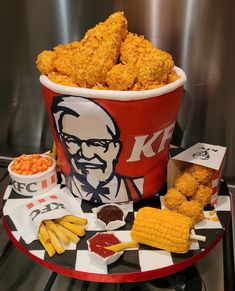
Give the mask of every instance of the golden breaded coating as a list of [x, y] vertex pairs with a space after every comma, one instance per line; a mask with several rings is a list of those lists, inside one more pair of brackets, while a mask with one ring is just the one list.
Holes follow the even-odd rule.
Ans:
[[54, 52], [47, 50], [45, 50], [39, 54], [37, 58], [36, 63], [37, 67], [41, 74], [43, 74], [47, 75], [54, 70], [54, 68], [53, 63], [55, 55]]
[[174, 65], [174, 62], [171, 55], [166, 52], [156, 48], [147, 40], [143, 36], [139, 36], [133, 33], [129, 33], [121, 47], [121, 54], [120, 58], [123, 64], [131, 64], [137, 73], [137, 83], [140, 83], [143, 88], [146, 88], [146, 83], [151, 82], [156, 84], [156, 86], [166, 84], [168, 76], [173, 69]]
[[127, 90], [131, 88], [136, 78], [136, 73], [133, 71], [132, 66], [128, 65], [118, 64], [114, 66], [107, 74], [106, 82], [107, 82], [109, 89], [114, 90]]
[[187, 196], [188, 197], [192, 197], [196, 192], [198, 188], [198, 184], [197, 180], [189, 173], [187, 172], [183, 172], [177, 176], [174, 181], [174, 187], [183, 194]]
[[164, 203], [167, 208], [173, 210], [177, 210], [180, 205], [185, 201], [187, 201], [187, 199], [185, 195], [184, 195], [176, 189], [174, 188], [169, 188], [165, 196], [164, 197]]
[[167, 78], [167, 83], [171, 83], [177, 80], [178, 78], [179, 80], [179, 77], [175, 71], [174, 70], [170, 72]]
[[54, 81], [52, 82], [60, 83], [64, 85], [68, 85], [67, 79], [66, 76], [70, 77], [72, 74], [73, 69], [74, 71], [74, 67], [72, 63], [72, 58], [78, 51], [80, 46], [81, 46], [80, 42], [75, 41], [69, 44], [62, 44], [55, 47], [53, 51], [46, 50], [42, 52], [42, 53], [38, 55], [36, 63], [38, 70], [43, 74], [47, 75], [52, 74], [59, 73], [59, 75], [65, 75], [64, 79], [65, 81], [64, 83], [62, 82], [63, 78], [51, 77], [50, 80]]
[[48, 78], [53, 82], [59, 84], [68, 86], [72, 86], [76, 87], [77, 85], [74, 79], [71, 77], [55, 72], [52, 72], [48, 74]]
[[212, 193], [212, 189], [209, 187], [203, 185], [199, 185], [198, 189], [195, 194], [194, 193], [193, 200], [194, 200], [198, 201], [202, 206], [206, 206], [204, 205], [210, 204], [211, 200]]
[[199, 183], [206, 185], [211, 179], [214, 172], [214, 170], [210, 168], [195, 164], [193, 164], [189, 166], [187, 170], [190, 174], [192, 174]]
[[134, 63], [136, 63], [139, 59], [143, 58], [146, 54], [151, 54], [154, 49], [155, 49], [153, 45], [147, 40], [143, 36], [139, 36], [136, 34], [132, 33], [128, 33], [121, 47], [121, 52], [120, 59], [123, 64]]
[[141, 82], [134, 83], [134, 84], [131, 89], [133, 91], [148, 90], [159, 88], [165, 85], [166, 84], [159, 84], [155, 82], [149, 82], [151, 81], [147, 82], [144, 84], [139, 83]]
[[110, 89], [106, 86], [102, 84], [98, 83], [93, 87], [92, 88], [92, 89], [99, 90], [107, 90]]
[[191, 200], [192, 201], [186, 201], [181, 204], [178, 208], [177, 212], [181, 214], [185, 215], [192, 218], [194, 224], [199, 222], [200, 221], [204, 219], [203, 209], [202, 205], [199, 204], [199, 202]]
[[120, 53], [120, 49], [122, 40], [126, 36], [127, 32], [127, 21], [124, 16], [123, 12], [116, 12], [109, 17], [106, 21], [97, 25], [86, 33], [84, 38], [81, 41], [81, 46], [78, 53], [73, 58], [73, 63], [75, 67], [75, 73], [73, 76], [76, 80], [77, 84], [82, 87], [90, 88], [94, 86], [98, 83], [105, 85], [105, 82], [107, 73], [116, 63]]
[[55, 56], [53, 64], [54, 68], [54, 70], [60, 73], [70, 77], [75, 75], [75, 71], [73, 70], [76, 70], [73, 64], [73, 57], [78, 54], [79, 54], [79, 48], [81, 47], [81, 43], [76, 41], [73, 42], [69, 44], [58, 45], [58, 46], [54, 48]]
[[41, 74], [47, 75], [50, 80], [54, 82], [62, 85], [105, 90], [130, 90], [134, 91], [155, 89], [175, 81], [180, 77], [173, 70], [174, 62], [170, 54], [157, 48], [150, 42], [143, 37], [132, 33], [128, 33], [127, 28], [127, 20], [122, 12], [115, 12], [108, 19], [87, 31], [84, 37], [81, 41], [75, 41], [68, 44], [60, 44], [51, 51], [43, 51], [38, 57], [36, 63], [37, 67]]

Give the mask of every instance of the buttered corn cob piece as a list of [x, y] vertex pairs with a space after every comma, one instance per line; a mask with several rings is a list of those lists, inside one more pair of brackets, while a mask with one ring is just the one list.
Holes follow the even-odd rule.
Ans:
[[193, 224], [193, 222], [191, 218], [173, 211], [165, 209], [158, 209], [150, 207], [144, 207], [138, 210], [131, 232], [131, 237], [134, 241], [154, 247], [177, 253], [185, 253], [189, 250], [190, 244], [190, 234]]

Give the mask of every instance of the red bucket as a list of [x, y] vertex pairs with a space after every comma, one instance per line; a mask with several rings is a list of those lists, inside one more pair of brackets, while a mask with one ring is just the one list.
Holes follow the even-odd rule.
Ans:
[[183, 93], [183, 85], [186, 80], [185, 74], [180, 68], [174, 67], [180, 78], [172, 83], [156, 89], [144, 91], [122, 91], [98, 90], [70, 87], [53, 83], [45, 76], [40, 76], [40, 81], [43, 86], [43, 93], [47, 110], [52, 128], [53, 135], [57, 148], [60, 168], [65, 177], [66, 185], [73, 194], [83, 199], [99, 203], [118, 203], [143, 199], [157, 193], [165, 183], [166, 169], [168, 158], [169, 146], [174, 126], [179, 110]]

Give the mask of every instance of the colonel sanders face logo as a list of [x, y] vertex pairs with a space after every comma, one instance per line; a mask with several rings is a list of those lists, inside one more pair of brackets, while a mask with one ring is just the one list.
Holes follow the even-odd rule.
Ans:
[[76, 177], [80, 181], [85, 185], [92, 185], [93, 187], [97, 187], [110, 181], [114, 174], [114, 169], [120, 152], [121, 146], [119, 138], [119, 130], [108, 113], [102, 108], [94, 102], [88, 99], [80, 97], [55, 97], [53, 102], [52, 109], [54, 119], [54, 123], [61, 141], [64, 145], [68, 159], [70, 162], [72, 172]]

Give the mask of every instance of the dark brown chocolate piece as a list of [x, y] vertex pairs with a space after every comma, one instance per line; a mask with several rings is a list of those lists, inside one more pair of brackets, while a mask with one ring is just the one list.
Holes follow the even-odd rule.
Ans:
[[97, 218], [104, 222], [107, 225], [109, 222], [118, 220], [122, 220], [124, 215], [123, 211], [117, 206], [113, 205], [106, 205], [99, 210], [97, 214]]

